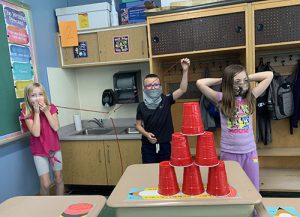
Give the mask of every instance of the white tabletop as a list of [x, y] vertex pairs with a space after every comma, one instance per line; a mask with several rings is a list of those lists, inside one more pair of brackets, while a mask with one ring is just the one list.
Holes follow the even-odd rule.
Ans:
[[[154, 188], [158, 186], [159, 164], [140, 164], [132, 165], [128, 167], [110, 196], [107, 201], [108, 206], [117, 208], [120, 207], [142, 207], [165, 206], [184, 206], [207, 205], [230, 205], [235, 204], [248, 205], [252, 205], [260, 203], [262, 199], [261, 195], [257, 191], [243, 170], [237, 162], [231, 161], [225, 161], [225, 165], [229, 184], [237, 190], [238, 197], [228, 198], [214, 197], [216, 198], [205, 198], [197, 199], [193, 198], [175, 199], [171, 199], [157, 200], [153, 199], [141, 200], [132, 200], [128, 199], [128, 194], [131, 189], [136, 188]], [[200, 167], [201, 173], [204, 186], [207, 183], [208, 167]], [[183, 167], [176, 167], [177, 180], [180, 186], [182, 185]]]
[[11, 217], [59, 217], [68, 207], [70, 205], [78, 203], [88, 203], [93, 204], [93, 208], [88, 213], [87, 217], [97, 217], [104, 206], [106, 201], [105, 197], [97, 195], [89, 195], [87, 196], [19, 196], [11, 198], [7, 200], [0, 204], [0, 216]]

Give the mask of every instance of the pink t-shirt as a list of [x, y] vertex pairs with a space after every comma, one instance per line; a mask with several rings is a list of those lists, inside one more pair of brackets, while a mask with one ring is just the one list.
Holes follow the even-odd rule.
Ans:
[[[47, 119], [47, 118], [43, 112], [40, 112], [40, 122], [41, 130], [40, 135], [39, 137], [35, 137], [32, 135], [30, 135], [30, 148], [33, 156], [49, 156], [50, 151], [56, 152], [57, 151], [61, 149], [59, 142], [59, 140], [58, 133], [52, 129]], [[22, 127], [28, 130], [25, 123], [24, 111], [22, 111], [21, 114], [20, 119], [22, 122]], [[58, 110], [56, 106], [52, 104], [50, 106], [50, 111], [51, 115], [58, 112]], [[33, 120], [33, 115], [28, 118]]]

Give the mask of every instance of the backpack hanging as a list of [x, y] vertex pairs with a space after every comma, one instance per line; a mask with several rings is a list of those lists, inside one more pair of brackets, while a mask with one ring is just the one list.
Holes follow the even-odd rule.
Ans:
[[293, 88], [293, 84], [294, 74], [286, 76], [280, 75], [278, 74], [274, 76], [272, 81], [270, 85], [270, 88], [268, 96], [268, 109], [270, 113], [272, 119], [277, 120], [288, 118], [292, 116], [294, 111]]
[[[257, 142], [263, 142], [265, 146], [266, 145], [272, 142], [272, 138], [271, 121], [269, 114], [268, 108], [267, 106], [268, 100], [269, 86], [260, 96], [256, 98], [256, 138]], [[272, 71], [271, 67], [269, 62], [265, 64], [263, 63], [263, 59], [261, 58], [258, 66], [256, 69], [257, 73], [265, 71]]]

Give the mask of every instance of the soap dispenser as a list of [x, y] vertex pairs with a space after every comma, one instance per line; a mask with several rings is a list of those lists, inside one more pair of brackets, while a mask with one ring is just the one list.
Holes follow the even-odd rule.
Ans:
[[116, 10], [115, 0], [111, 0], [111, 12], [110, 16], [111, 20], [111, 25], [113, 26], [117, 26], [119, 25], [118, 12]]

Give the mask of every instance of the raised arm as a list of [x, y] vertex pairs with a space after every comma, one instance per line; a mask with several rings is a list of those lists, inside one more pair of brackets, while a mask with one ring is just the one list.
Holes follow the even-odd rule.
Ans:
[[188, 71], [190, 64], [190, 60], [188, 58], [184, 58], [182, 59], [181, 60], [181, 65], [183, 70], [183, 74], [182, 79], [180, 84], [180, 88], [174, 91], [173, 94], [173, 99], [176, 100], [182, 96], [187, 90], [188, 82]]
[[253, 88], [252, 93], [255, 97], [256, 98], [260, 96], [267, 88], [270, 84], [273, 78], [273, 72], [271, 71], [264, 71], [266, 72], [261, 72], [253, 74], [250, 74], [249, 77], [250, 81], [254, 81], [259, 82], [257, 86]]
[[216, 104], [217, 104], [219, 100], [218, 98], [217, 91], [213, 90], [211, 87], [211, 86], [218, 85], [222, 83], [222, 78], [205, 78], [203, 79], [198, 79], [196, 83], [196, 84], [198, 88], [202, 93], [203, 94], [212, 101]]

